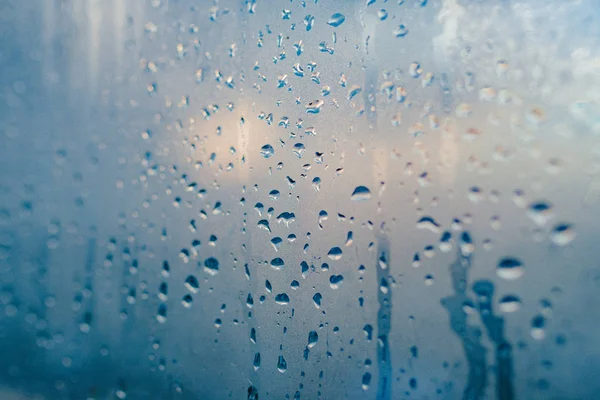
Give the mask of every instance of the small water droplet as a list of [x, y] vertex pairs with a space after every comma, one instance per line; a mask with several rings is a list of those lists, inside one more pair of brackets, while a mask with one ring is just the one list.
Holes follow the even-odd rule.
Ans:
[[552, 231], [550, 235], [552, 242], [556, 245], [561, 246], [565, 246], [572, 242], [575, 238], [576, 234], [571, 224], [564, 223], [560, 223], [553, 227]]
[[283, 355], [280, 355], [278, 359], [277, 366], [277, 368], [280, 373], [284, 373], [287, 369], [287, 363]]
[[432, 275], [428, 274], [429, 275], [426, 275], [424, 279], [426, 287], [427, 286], [432, 286], [434, 283], [434, 277]]
[[532, 320], [531, 325], [531, 329], [530, 333], [532, 337], [536, 340], [542, 340], [544, 339], [546, 335], [545, 328], [545, 318], [541, 315], [536, 315]]
[[322, 106], [324, 105], [324, 101], [319, 99], [309, 102], [306, 106], [306, 113], [311, 114], [318, 114], [321, 110]]
[[542, 226], [546, 225], [549, 220], [553, 217], [552, 207], [551, 203], [541, 201], [530, 204], [528, 209], [527, 214], [537, 225]]
[[354, 85], [349, 89], [347, 97], [348, 100], [352, 100], [354, 97], [360, 93], [361, 93], [362, 89], [361, 87], [357, 85]]
[[156, 318], [159, 323], [164, 324], [167, 320], [167, 305], [163, 303], [161, 303], [158, 308]]
[[313, 301], [316, 308], [320, 308], [322, 300], [322, 296], [320, 293], [316, 293], [313, 297]]
[[407, 35], [409, 31], [403, 24], [401, 24], [393, 30], [393, 33], [396, 38], [398, 38], [403, 37]]
[[304, 24], [306, 28], [306, 31], [310, 31], [314, 25], [314, 22], [315, 18], [311, 15], [307, 15], [304, 19]]
[[193, 297], [189, 294], [185, 294], [182, 299], [182, 305], [186, 308], [191, 308], [193, 301]]

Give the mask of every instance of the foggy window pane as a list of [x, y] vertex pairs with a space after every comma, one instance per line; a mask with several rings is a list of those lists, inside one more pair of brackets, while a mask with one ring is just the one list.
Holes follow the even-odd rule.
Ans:
[[0, 8], [0, 399], [345, 399], [592, 400], [600, 395], [600, 282], [598, 229], [600, 222], [600, 11], [596, 0], [2, 0]]

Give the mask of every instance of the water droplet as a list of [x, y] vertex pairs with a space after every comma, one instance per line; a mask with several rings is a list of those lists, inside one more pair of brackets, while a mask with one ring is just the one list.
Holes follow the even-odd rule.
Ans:
[[273, 268], [278, 270], [284, 267], [284, 260], [278, 257], [277, 258], [273, 258], [270, 263], [270, 264]]
[[265, 145], [261, 147], [261, 155], [265, 158], [269, 158], [274, 155], [274, 149], [272, 145], [268, 144]]
[[389, 283], [387, 279], [383, 277], [380, 279], [379, 289], [381, 292], [381, 293], [385, 294], [389, 293]]
[[219, 270], [219, 263], [217, 259], [213, 257], [208, 257], [204, 262], [204, 271], [208, 273], [213, 276], [217, 274]]
[[575, 238], [576, 234], [571, 224], [564, 223], [560, 223], [553, 227], [550, 235], [552, 242], [556, 245], [561, 246], [565, 246], [572, 242]]
[[452, 250], [452, 241], [451, 243], [452, 236], [451, 232], [447, 231], [446, 231], [444, 232], [443, 232], [441, 237], [440, 239], [439, 248], [441, 252], [448, 252]]
[[323, 229], [323, 227], [322, 223], [328, 219], [328, 214], [325, 210], [321, 210], [319, 213], [318, 218], [318, 223], [321, 229]]
[[478, 203], [482, 201], [483, 199], [483, 193], [482, 189], [476, 186], [470, 187], [467, 196], [470, 201], [474, 203]]
[[317, 344], [318, 340], [318, 335], [316, 331], [310, 331], [308, 337], [308, 348], [312, 348]]
[[315, 191], [315, 192], [319, 192], [321, 187], [321, 180], [319, 177], [315, 177], [312, 181], [312, 186]]
[[322, 295], [320, 293], [316, 293], [312, 298], [315, 306], [316, 308], [320, 308], [322, 299]]
[[521, 301], [519, 297], [515, 295], [510, 295], [510, 294], [502, 297], [499, 301], [499, 310], [504, 313], [510, 313], [518, 311], [521, 307]]
[[269, 192], [269, 198], [274, 201], [280, 198], [280, 194], [279, 190], [274, 189]]
[[369, 386], [371, 382], [372, 377], [371, 373], [367, 372], [365, 372], [362, 377], [361, 384], [362, 389], [366, 391], [367, 390], [369, 389]]
[[276, 251], [279, 249], [280, 245], [283, 241], [280, 237], [275, 237], [270, 240], [272, 241], [270, 241]]
[[161, 303], [158, 308], [156, 318], [159, 323], [164, 324], [167, 320], [167, 305], [163, 303]]
[[380, 9], [377, 13], [379, 20], [383, 21], [387, 19], [388, 15], [388, 14], [387, 10], [383, 9]]
[[280, 293], [275, 296], [275, 300], [277, 304], [284, 305], [290, 304], [289, 303], [290, 301], [289, 296], [285, 293]]
[[532, 337], [536, 340], [542, 340], [544, 339], [546, 335], [545, 330], [545, 318], [541, 315], [537, 315], [532, 319], [531, 326], [531, 331], [530, 333]]
[[363, 201], [371, 199], [371, 194], [370, 190], [366, 187], [364, 186], [357, 186], [352, 193], [351, 198], [351, 200], [356, 201]]
[[330, 287], [335, 290], [339, 288], [343, 280], [344, 279], [342, 275], [331, 275], [329, 280], [330, 282]]
[[268, 220], [264, 219], [259, 221], [258, 221], [257, 225], [258, 227], [263, 229], [269, 232], [271, 232], [271, 231]]
[[193, 297], [189, 294], [185, 294], [182, 298], [182, 302], [181, 300], [182, 305], [186, 308], [191, 308], [193, 301]]
[[426, 286], [430, 286], [434, 284], [434, 277], [432, 275], [428, 274], [429, 275], [426, 275], [424, 279], [425, 283]]
[[297, 63], [293, 65], [294, 74], [297, 76], [302, 77], [304, 76], [304, 71], [302, 67], [301, 67], [299, 63]]
[[291, 222], [295, 221], [295, 214], [293, 213], [288, 212], [284, 212], [277, 216], [277, 222], [279, 223], [283, 222], [289, 229]]
[[294, 145], [293, 152], [298, 158], [301, 158], [305, 151], [305, 147], [303, 143], [297, 143]]
[[336, 27], [340, 26], [345, 20], [345, 16], [343, 14], [339, 13], [334, 13], [329, 19], [327, 23], [327, 24], [331, 26]]
[[[248, 393], [247, 400], [258, 400], [259, 398], [258, 394], [258, 390], [253, 386], [249, 386], [247, 391]], [[255, 369], [259, 369], [256, 365], [257, 355], [258, 357], [258, 365], [260, 365], [260, 353], [256, 353], [255, 358]]]
[[280, 373], [284, 373], [287, 369], [287, 363], [283, 356], [284, 355], [280, 355], [278, 359], [277, 366], [277, 368]]
[[193, 293], [197, 293], [199, 289], [199, 283], [197, 279], [194, 275], [189, 275], [186, 279], [184, 283], [185, 288], [191, 292]]
[[363, 327], [363, 331], [365, 335], [367, 341], [371, 341], [372, 339], [373, 329], [372, 325], [368, 324], [367, 324]]
[[521, 261], [515, 258], [511, 257], [505, 257], [500, 260], [497, 267], [496, 271], [498, 276], [503, 279], [510, 280], [514, 280], [520, 278], [524, 273], [524, 267]]
[[409, 75], [413, 78], [418, 78], [420, 77], [422, 73], [422, 69], [419, 62], [414, 62], [410, 64], [409, 69]]
[[441, 231], [441, 227], [432, 217], [428, 216], [423, 216], [425, 217], [420, 218], [417, 223], [417, 228], [420, 229], [425, 229], [430, 231], [434, 233], [440, 233]]
[[401, 24], [393, 30], [393, 33], [396, 38], [398, 38], [403, 37], [407, 35], [409, 31], [403, 24]]
[[[259, 369], [260, 367], [261, 362], [261, 358], [260, 353], [256, 352], [254, 358], [253, 363], [253, 367], [255, 371]], [[257, 399], [258, 400], [258, 397], [254, 397]]]
[[328, 257], [333, 260], [340, 260], [342, 257], [342, 249], [336, 246], [331, 248], [328, 253]]
[[304, 19], [304, 24], [306, 28], [306, 31], [310, 31], [312, 28], [313, 27], [315, 18], [311, 15], [307, 15]]
[[466, 257], [473, 253], [475, 251], [475, 247], [470, 234], [466, 231], [461, 234], [459, 242], [459, 247], [462, 255]]
[[347, 99], [350, 100], [351, 100], [362, 91], [361, 87], [357, 85], [353, 85], [349, 90], [348, 92]]
[[312, 114], [316, 114], [320, 112], [323, 105], [324, 105], [324, 101], [319, 99], [320, 100], [316, 100], [309, 102], [306, 106], [306, 113]]
[[553, 217], [552, 206], [549, 202], [538, 201], [531, 204], [528, 209], [527, 214], [537, 225], [542, 226], [546, 225], [549, 220]]

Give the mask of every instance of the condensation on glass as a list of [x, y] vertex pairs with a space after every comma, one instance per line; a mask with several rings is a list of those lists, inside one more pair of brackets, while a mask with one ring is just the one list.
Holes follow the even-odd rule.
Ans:
[[0, 399], [500, 399], [596, 399], [600, 392], [600, 283], [598, 226], [600, 219], [600, 14], [596, 0], [359, 0], [355, 1], [277, 0], [3, 0], [0, 9]]

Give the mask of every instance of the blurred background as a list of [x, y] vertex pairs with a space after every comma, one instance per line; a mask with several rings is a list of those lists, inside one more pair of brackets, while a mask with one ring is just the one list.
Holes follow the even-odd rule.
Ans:
[[595, 0], [369, 0], [347, 1], [287, 0], [1, 0], [0, 11], [0, 399], [557, 399], [597, 399], [600, 393], [600, 281], [598, 228], [600, 219], [600, 7]]

